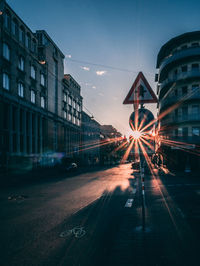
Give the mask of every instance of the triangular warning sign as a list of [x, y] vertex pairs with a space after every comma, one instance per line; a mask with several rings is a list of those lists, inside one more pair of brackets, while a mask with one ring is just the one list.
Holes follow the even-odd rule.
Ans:
[[124, 104], [145, 103], [157, 103], [158, 101], [156, 96], [148, 82], [141, 71], [139, 73], [134, 82], [130, 90], [123, 103]]

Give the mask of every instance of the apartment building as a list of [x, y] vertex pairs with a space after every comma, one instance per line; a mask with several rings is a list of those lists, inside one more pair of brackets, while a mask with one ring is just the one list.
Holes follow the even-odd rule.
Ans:
[[198, 154], [199, 154], [200, 134], [200, 31], [199, 31], [185, 33], [170, 40], [165, 44], [163, 45], [158, 54], [157, 63], [158, 74], [156, 76], [157, 86], [157, 90], [159, 101], [159, 115], [164, 116], [160, 118], [159, 123], [160, 130], [159, 132], [161, 145], [165, 155], [167, 164], [174, 169], [189, 171], [194, 171], [199, 169], [200, 162]]
[[[0, 1], [0, 115], [0, 167], [5, 169], [12, 168], [25, 164], [31, 167], [35, 162], [43, 164], [52, 164], [64, 156], [70, 157], [80, 144], [81, 117], [82, 105], [82, 98], [80, 94], [80, 87], [76, 81], [69, 75], [64, 75], [64, 55], [47, 33], [43, 30], [39, 30], [34, 33], [10, 7], [5, 1]], [[67, 99], [69, 99], [69, 104], [66, 104]], [[72, 106], [70, 107], [70, 96]], [[71, 142], [74, 138], [76, 136], [75, 140]]]

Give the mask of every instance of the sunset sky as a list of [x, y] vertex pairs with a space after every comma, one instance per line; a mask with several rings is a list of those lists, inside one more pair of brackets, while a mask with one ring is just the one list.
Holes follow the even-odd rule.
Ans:
[[[134, 108], [130, 105], [123, 105], [122, 103], [127, 94], [139, 71], [142, 71], [155, 92], [156, 86], [154, 80], [156, 69], [156, 58], [161, 46], [171, 38], [189, 31], [200, 30], [200, 21], [199, 16], [200, 4], [199, 0], [119, 0], [75, 0], [71, 1], [65, 0], [28, 0], [7, 0], [7, 2], [31, 29], [33, 32], [40, 29], [45, 29], [50, 36], [66, 56], [65, 63], [65, 73], [70, 73], [81, 86], [81, 93], [84, 99], [83, 104], [86, 109], [100, 124], [111, 124], [124, 134], [128, 135], [132, 132], [128, 123], [129, 117]], [[145, 106], [153, 111], [156, 117], [156, 104]]]

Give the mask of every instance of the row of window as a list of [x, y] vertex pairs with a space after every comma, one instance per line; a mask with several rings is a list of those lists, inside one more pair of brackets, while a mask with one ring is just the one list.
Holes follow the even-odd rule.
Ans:
[[66, 119], [74, 124], [78, 125], [79, 127], [81, 124], [81, 119], [76, 117], [76, 116], [71, 115], [73, 114], [67, 113], [65, 110], [63, 114], [63, 115], [65, 119]]
[[[190, 115], [195, 117], [196, 116], [198, 117], [200, 113], [200, 106], [198, 105], [192, 105], [189, 109], [189, 106], [183, 106], [182, 108], [178, 109], [177, 109], [174, 111], [175, 117], [178, 117], [179, 113], [180, 113], [179, 110], [182, 110], [182, 115], [185, 117], [189, 116], [187, 115], [190, 114]], [[189, 111], [190, 109], [190, 113]]]
[[[9, 46], [5, 43], [3, 43], [3, 57], [9, 61], [10, 61], [10, 50]], [[26, 70], [25, 69], [25, 60], [23, 56], [20, 56], [18, 59], [18, 68], [22, 71]], [[33, 65], [31, 65], [30, 74], [31, 78], [36, 79], [36, 71], [37, 71], [35, 66]], [[44, 74], [42, 73], [40, 73], [40, 84], [43, 86], [45, 86], [46, 82], [46, 79]]]
[[4, 17], [4, 28], [5, 28], [13, 34], [13, 36], [29, 49], [33, 52], [36, 53], [37, 49], [37, 43], [35, 39], [31, 38], [31, 34], [29, 32], [25, 33], [25, 29], [24, 26], [19, 26], [18, 22], [15, 18], [11, 20], [11, 17], [9, 13], [7, 12], [5, 12]]
[[[3, 73], [3, 88], [6, 90], [10, 90], [10, 79], [8, 75], [6, 74], [8, 73]], [[23, 99], [24, 95], [24, 84], [22, 82], [18, 82], [17, 86], [18, 88], [18, 96], [22, 97]], [[32, 103], [36, 103], [36, 94], [34, 90], [31, 90], [31, 101]], [[43, 108], [45, 108], [45, 100], [44, 96], [41, 96], [40, 101], [41, 99], [40, 106]]]
[[178, 51], [188, 49], [186, 48], [199, 47], [200, 45], [200, 41], [194, 41], [194, 42], [182, 44], [182, 45], [173, 50], [173, 54], [174, 53]]
[[[199, 88], [199, 84], [194, 84], [191, 86], [184, 86], [180, 88], [176, 88], [174, 91], [174, 96], [178, 97], [179, 96], [183, 96], [187, 95], [190, 90], [191, 93], [196, 92], [197, 92]], [[190, 89], [191, 87], [191, 91]]]
[[[187, 127], [180, 127], [174, 130], [174, 135], [177, 136], [181, 136], [179, 137], [185, 136], [189, 136], [189, 128]], [[200, 135], [200, 127], [192, 127], [191, 136], [194, 137], [199, 137]]]
[[199, 63], [193, 63], [189, 65], [183, 65], [169, 73], [169, 78], [177, 78], [178, 73], [179, 74], [183, 74], [186, 73], [190, 71], [198, 71], [200, 70], [200, 66]]
[[70, 96], [68, 96], [65, 92], [63, 95], [63, 99], [64, 103], [67, 103], [79, 112], [81, 111], [81, 105], [78, 101], [77, 99], [77, 101]]

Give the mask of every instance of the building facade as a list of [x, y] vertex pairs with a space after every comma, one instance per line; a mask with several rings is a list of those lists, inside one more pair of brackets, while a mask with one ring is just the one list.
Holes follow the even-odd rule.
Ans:
[[100, 161], [100, 149], [101, 149], [100, 145], [101, 141], [100, 136], [100, 125], [94, 118], [90, 116], [86, 113], [82, 111], [82, 144], [81, 151], [83, 162], [84, 164], [91, 165], [95, 165], [99, 163]]
[[101, 164], [114, 164], [121, 161], [122, 158], [124, 153], [124, 150], [119, 148], [123, 142], [123, 138], [121, 133], [116, 130], [112, 125], [101, 125], [100, 129], [101, 131], [101, 159], [100, 157]]
[[0, 167], [6, 169], [25, 164], [31, 167], [36, 163], [47, 164], [52, 164], [64, 156], [74, 156], [74, 153], [80, 144], [82, 98], [80, 94], [80, 87], [74, 79], [69, 75], [64, 75], [64, 55], [45, 31], [40, 30], [33, 33], [28, 27], [7, 4], [4, 0], [0, 4], [0, 114]]
[[199, 154], [200, 134], [200, 31], [189, 32], [176, 37], [167, 42], [160, 50], [157, 59], [157, 65], [158, 73], [156, 76], [156, 81], [158, 82], [157, 89], [159, 101], [159, 132], [161, 148], [164, 154], [166, 163], [172, 168], [180, 170], [190, 171], [194, 171], [199, 169], [200, 162], [198, 154]]

